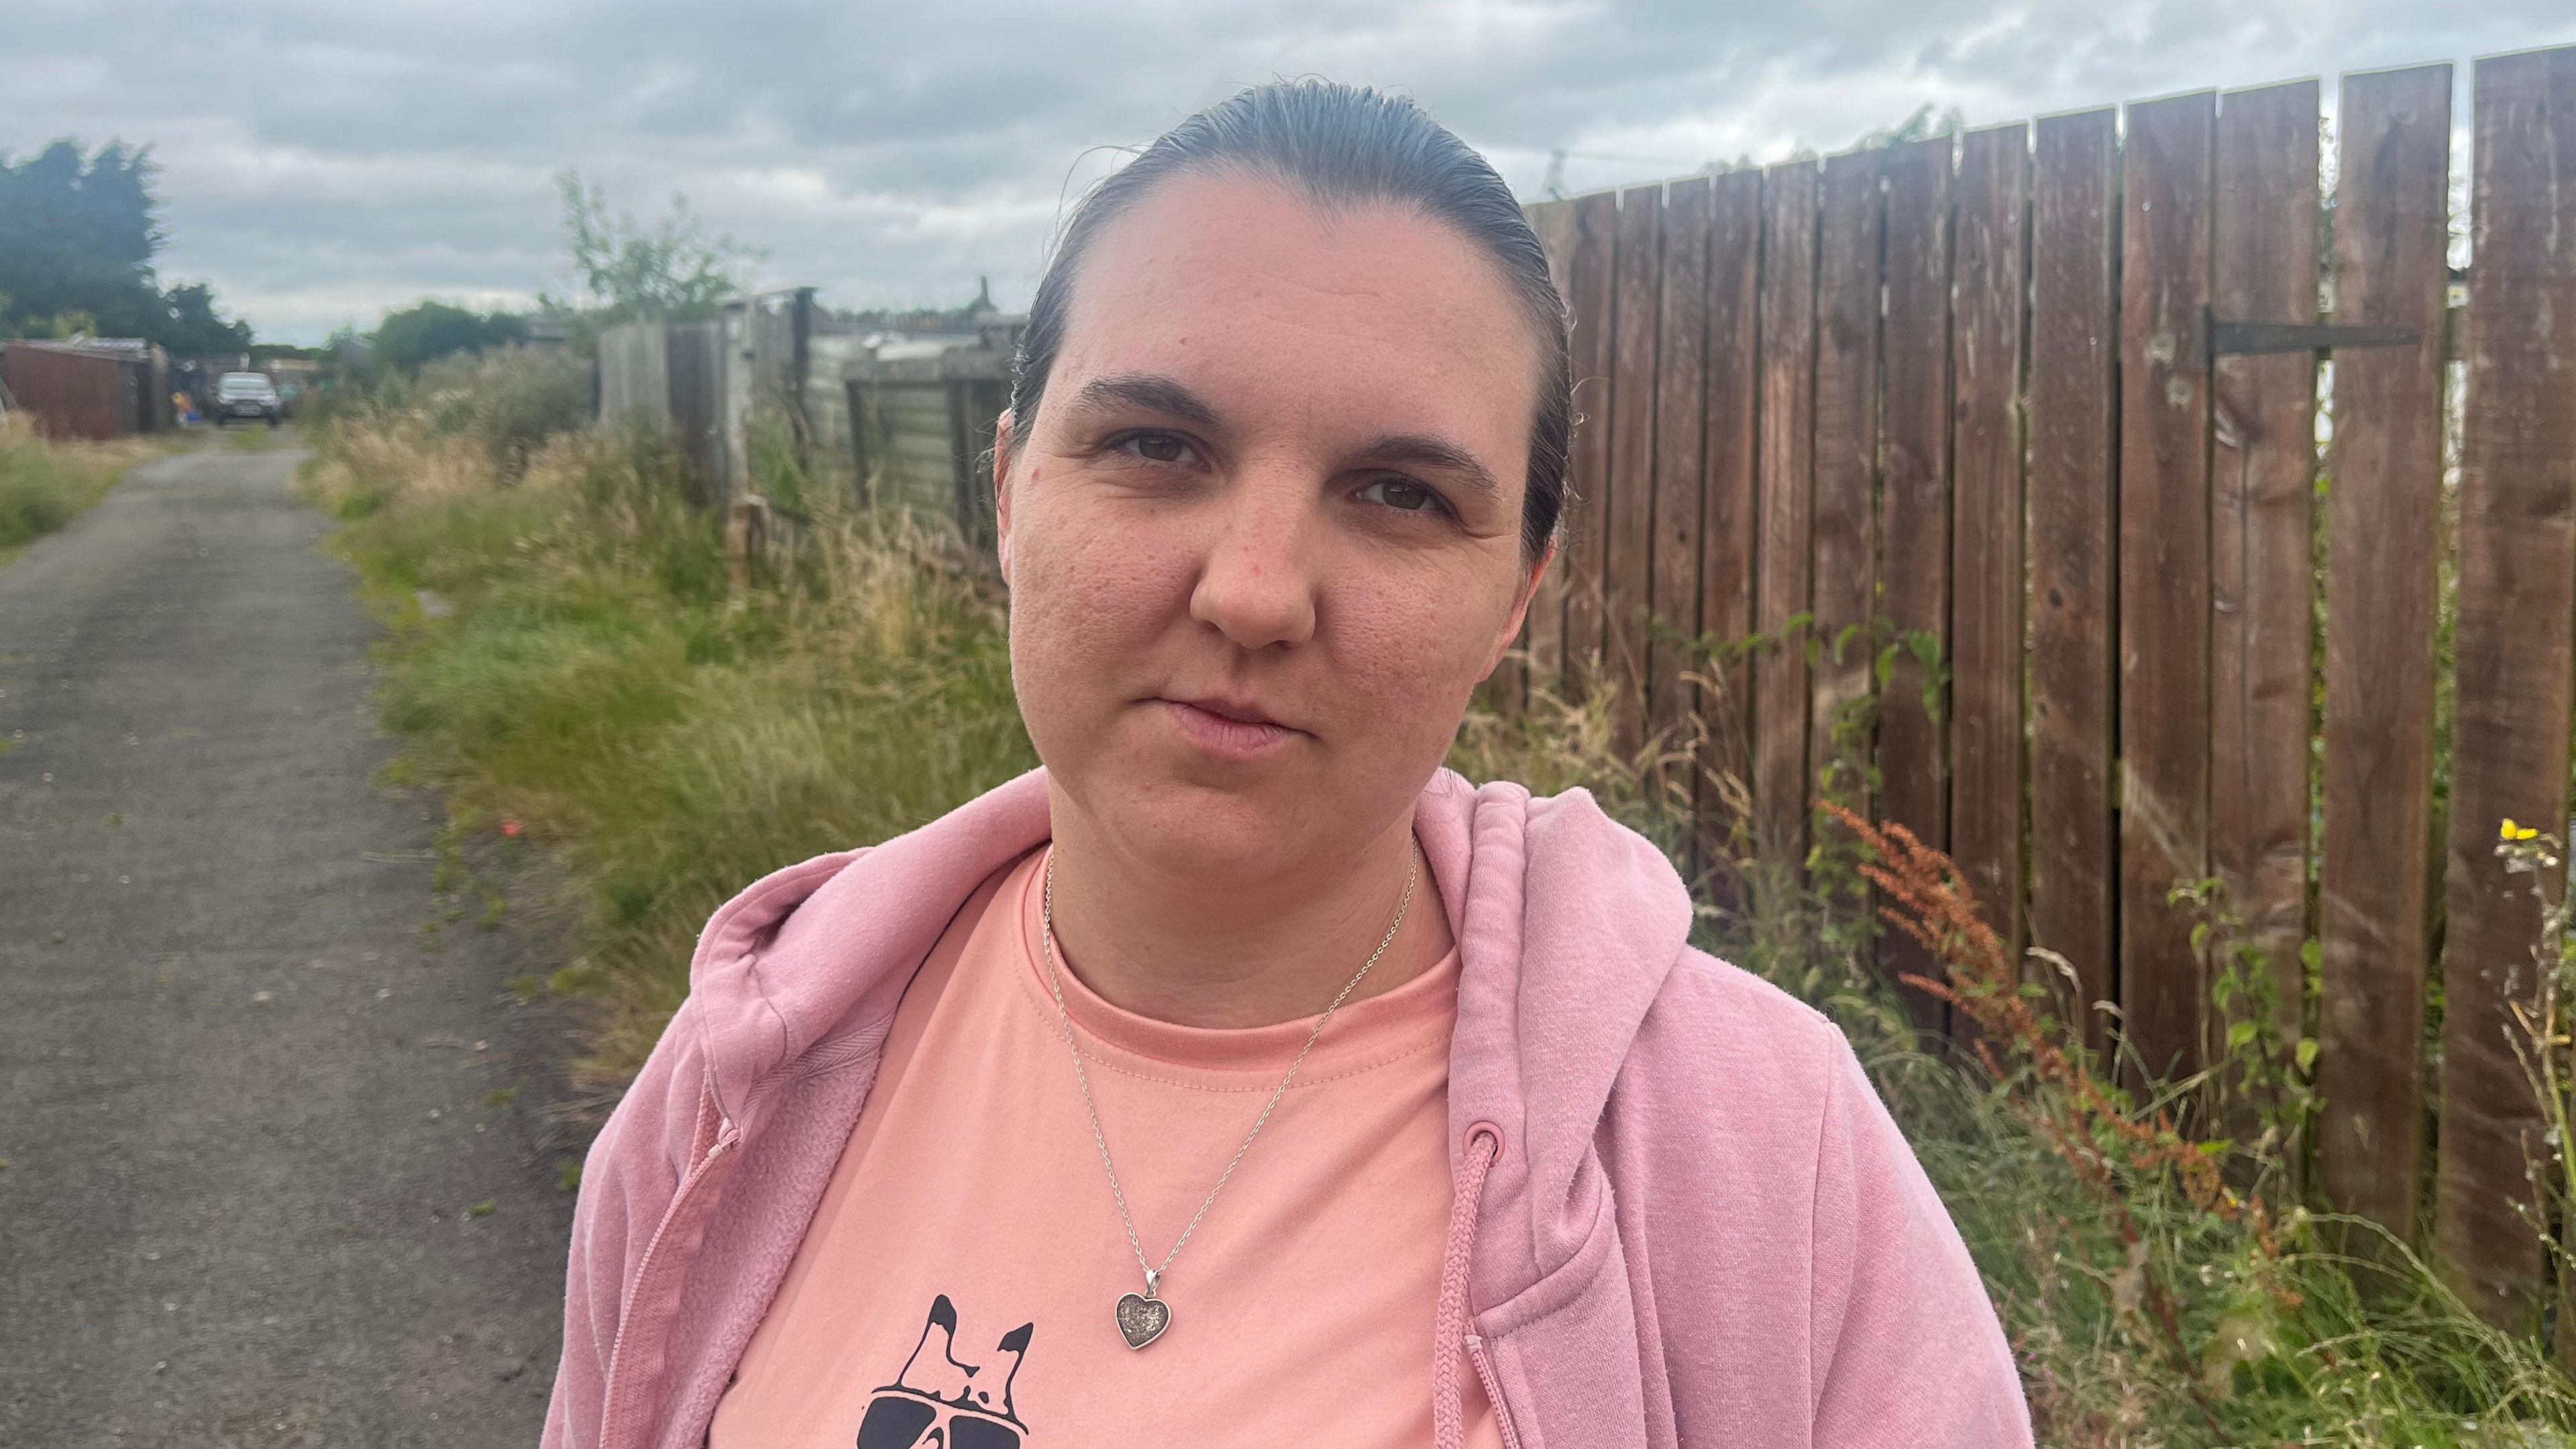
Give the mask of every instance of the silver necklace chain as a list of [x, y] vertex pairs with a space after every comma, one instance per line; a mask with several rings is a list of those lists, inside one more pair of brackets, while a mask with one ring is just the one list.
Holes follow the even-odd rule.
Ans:
[[1321, 1032], [1386, 951], [1402, 925], [1415, 891], [1419, 863], [1418, 852], [1409, 851], [1407, 883], [1393, 920], [1373, 952], [1319, 1018], [1246, 1136], [1160, 1265], [1149, 1264], [1118, 1177], [1067, 1008], [1053, 945], [1052, 898], [1054, 856], [1050, 847], [1044, 874], [1042, 948], [1061, 1026], [1108, 1181], [1132, 1251], [1145, 1278], [1147, 1300], [1157, 1299], [1161, 1279], [1192, 1235], [1280, 1103]]

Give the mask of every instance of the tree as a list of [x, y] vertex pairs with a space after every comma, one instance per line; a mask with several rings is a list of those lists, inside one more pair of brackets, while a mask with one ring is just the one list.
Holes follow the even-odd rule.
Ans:
[[247, 323], [222, 319], [215, 311], [211, 288], [201, 281], [173, 287], [162, 296], [162, 310], [167, 320], [166, 327], [157, 326], [144, 332], [176, 355], [195, 356], [246, 351], [252, 346], [252, 330]]
[[379, 365], [411, 370], [428, 361], [460, 352], [475, 352], [525, 339], [525, 318], [500, 311], [485, 315], [435, 300], [425, 300], [410, 308], [388, 314], [373, 336], [373, 358]]
[[588, 295], [589, 306], [569, 307], [554, 298], [540, 298], [542, 306], [580, 311], [589, 330], [631, 320], [694, 320], [715, 316], [721, 301], [743, 290], [735, 269], [766, 255], [727, 236], [708, 237], [684, 195], [674, 193], [671, 211], [649, 230], [628, 212], [611, 212], [604, 187], [585, 188], [577, 170], [566, 170], [555, 178], [565, 208], [565, 226], [572, 269]]
[[30, 159], [14, 162], [0, 152], [0, 335], [110, 335], [143, 337], [181, 353], [240, 350], [249, 343], [249, 327], [217, 317], [210, 290], [200, 282], [162, 291], [152, 263], [166, 238], [159, 224], [154, 183], [159, 171], [148, 147], [132, 148], [115, 141], [86, 156], [77, 142], [60, 139]]

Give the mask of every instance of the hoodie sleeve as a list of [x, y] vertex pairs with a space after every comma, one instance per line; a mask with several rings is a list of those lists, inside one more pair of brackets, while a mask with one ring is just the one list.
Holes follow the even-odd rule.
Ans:
[[704, 1075], [699, 1066], [693, 1001], [684, 1001], [585, 1157], [569, 1247], [562, 1352], [541, 1442], [544, 1449], [593, 1449], [600, 1441], [608, 1370], [626, 1297], [641, 1257], [678, 1189], [699, 1124]]
[[1814, 1195], [1815, 1231], [1811, 1362], [1815, 1367], [1814, 1443], [1818, 1449], [1909, 1449], [1964, 1445], [2019, 1449], [2033, 1440], [2016, 1366], [1974, 1263], [1942, 1202], [1846, 1041], [1837, 1032], [1826, 1088]]

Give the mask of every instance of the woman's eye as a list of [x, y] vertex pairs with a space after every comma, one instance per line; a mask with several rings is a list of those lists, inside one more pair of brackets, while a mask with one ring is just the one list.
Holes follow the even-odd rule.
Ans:
[[1439, 496], [1429, 488], [1404, 478], [1390, 477], [1372, 483], [1362, 490], [1360, 497], [1408, 512], [1436, 512], [1443, 506]]
[[1184, 439], [1172, 434], [1151, 432], [1130, 435], [1116, 445], [1143, 459], [1159, 463], [1174, 463], [1186, 461], [1192, 454], [1191, 445]]

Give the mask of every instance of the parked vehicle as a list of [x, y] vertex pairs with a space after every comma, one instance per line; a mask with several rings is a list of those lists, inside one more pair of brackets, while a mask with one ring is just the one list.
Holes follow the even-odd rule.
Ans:
[[235, 420], [264, 418], [272, 428], [278, 426], [283, 417], [283, 403], [276, 388], [266, 376], [253, 372], [225, 373], [218, 381], [212, 414], [217, 425], [224, 426]]

